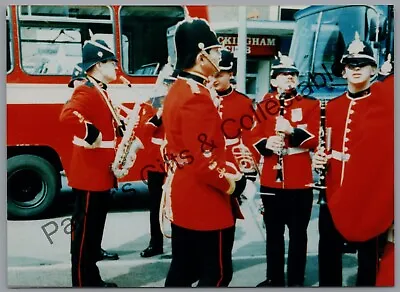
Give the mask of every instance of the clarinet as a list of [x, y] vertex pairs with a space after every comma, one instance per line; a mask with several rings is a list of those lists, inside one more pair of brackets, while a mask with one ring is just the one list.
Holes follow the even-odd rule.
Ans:
[[[283, 177], [283, 149], [280, 149], [277, 154], [278, 154], [278, 161], [276, 165], [274, 167], [277, 171], [276, 182], [281, 183], [279, 182], [283, 182], [284, 178]], [[284, 92], [280, 94], [279, 99], [280, 108], [279, 109], [279, 114], [282, 118], [284, 116], [285, 98], [285, 92]], [[285, 135], [285, 134], [281, 132], [277, 132], [278, 137], [279, 135], [284, 141]]]
[[[318, 149], [326, 149], [326, 152], [329, 152], [330, 150], [331, 128], [326, 128], [326, 108], [327, 100], [321, 100], [320, 102], [321, 116], [320, 123], [319, 140], [319, 144]], [[321, 169], [316, 169], [316, 171], [319, 176], [318, 182], [314, 185], [311, 186], [319, 191], [319, 195], [318, 199], [317, 204], [322, 205], [327, 205], [326, 194], [326, 173], [327, 169], [326, 165]]]

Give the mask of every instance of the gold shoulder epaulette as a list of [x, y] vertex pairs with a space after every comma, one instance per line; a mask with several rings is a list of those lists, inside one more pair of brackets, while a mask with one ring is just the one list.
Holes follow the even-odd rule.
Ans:
[[192, 79], [187, 79], [187, 84], [190, 86], [192, 93], [196, 94], [200, 93], [200, 88], [198, 86], [197, 82]]

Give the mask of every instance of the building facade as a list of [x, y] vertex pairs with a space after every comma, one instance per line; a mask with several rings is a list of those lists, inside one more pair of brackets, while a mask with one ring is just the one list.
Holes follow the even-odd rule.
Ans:
[[[261, 98], [266, 92], [270, 90], [270, 83], [269, 76], [271, 64], [271, 60], [280, 52], [287, 55], [289, 51], [295, 24], [294, 21], [294, 13], [307, 6], [279, 6], [272, 5], [268, 6], [246, 6], [247, 24], [246, 80], [246, 94], [255, 99]], [[233, 52], [237, 52], [238, 44], [239, 13], [239, 6], [217, 6], [209, 5], [209, 12], [210, 23], [217, 34], [220, 42], [229, 50]]]

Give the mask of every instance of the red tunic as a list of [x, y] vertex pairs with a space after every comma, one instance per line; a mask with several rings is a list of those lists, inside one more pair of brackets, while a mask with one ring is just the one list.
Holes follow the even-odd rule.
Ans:
[[222, 121], [222, 131], [225, 137], [226, 141], [227, 160], [233, 162], [239, 170], [239, 166], [232, 152], [232, 148], [240, 143], [241, 139], [243, 143], [251, 151], [255, 161], [259, 161], [259, 156], [252, 146], [251, 133], [254, 118], [253, 116], [254, 112], [251, 99], [245, 95], [231, 88], [225, 95], [219, 95], [220, 100], [220, 104], [218, 108]]
[[182, 227], [195, 230], [216, 230], [233, 226], [234, 222], [229, 194], [232, 190], [232, 186], [221, 172], [229, 172], [226, 165], [224, 136], [221, 130], [222, 123], [209, 91], [206, 87], [192, 79], [179, 77], [172, 86], [164, 101], [163, 122], [165, 129], [167, 143], [166, 150], [167, 156], [171, 159], [175, 158], [179, 165], [173, 175], [169, 174], [167, 180], [171, 180], [169, 194], [171, 202], [171, 221], [175, 224]]
[[[330, 160], [327, 181], [327, 192], [328, 204], [336, 226], [346, 239], [354, 241], [362, 241], [367, 240], [385, 231], [392, 224], [394, 216], [394, 101], [393, 81], [391, 87], [389, 78], [387, 89], [382, 89], [382, 84], [371, 85], [371, 93], [367, 96], [352, 100], [345, 94], [327, 104], [327, 125], [332, 128], [332, 149], [345, 155], [337, 155]], [[340, 156], [346, 158], [339, 161]], [[380, 155], [373, 155], [379, 151]]]
[[276, 135], [275, 129], [276, 119], [279, 115], [279, 95], [276, 93], [267, 93], [262, 102], [258, 104], [255, 116], [256, 120], [256, 125], [252, 131], [254, 146], [264, 157], [260, 184], [263, 186], [274, 188], [295, 189], [301, 189], [310, 188], [305, 185], [312, 183], [312, 175], [311, 160], [309, 150], [317, 147], [319, 136], [320, 110], [318, 100], [298, 95], [285, 100], [285, 111], [284, 116], [296, 130], [294, 135], [285, 138], [285, 147], [287, 150], [287, 154], [283, 156], [283, 166], [282, 170], [284, 178], [282, 182], [276, 182], [277, 174], [277, 170], [273, 168], [278, 162], [278, 155], [265, 148], [268, 137]]
[[[69, 185], [74, 188], [83, 190], [94, 191], [105, 191], [114, 187], [116, 182], [116, 179], [111, 170], [111, 165], [115, 157], [115, 137], [116, 130], [111, 113], [107, 105], [99, 91], [89, 81], [86, 84], [79, 86], [75, 89], [71, 98], [64, 106], [61, 113], [60, 118], [61, 123], [66, 127], [74, 134], [71, 160], [69, 165], [66, 169]], [[91, 149], [85, 148], [85, 139], [88, 135], [88, 129], [90, 123], [102, 134], [102, 144], [99, 148]]]
[[141, 151], [141, 155], [146, 155], [146, 162], [141, 171], [141, 179], [147, 179], [147, 171], [161, 172], [165, 172], [165, 168], [163, 163], [163, 159], [161, 155], [160, 148], [163, 142], [164, 138], [164, 126], [161, 121], [155, 116], [158, 110], [148, 103], [144, 103], [140, 112], [140, 118], [138, 126], [135, 129], [135, 133], [137, 137], [141, 140], [144, 145], [144, 149]]
[[[343, 181], [339, 189], [336, 182], [334, 192], [328, 188], [330, 195], [328, 203], [336, 227], [346, 239], [354, 241], [365, 241], [386, 231], [394, 221], [394, 77], [393, 75], [381, 82], [377, 82], [371, 86], [371, 95], [364, 99], [360, 100], [354, 109], [354, 113], [351, 118], [350, 128], [355, 138], [352, 144], [346, 145], [351, 158], [344, 165]], [[380, 264], [377, 279], [377, 286], [394, 286], [394, 259], [393, 244], [389, 243]], [[334, 171], [341, 171], [332, 160], [329, 167]], [[337, 107], [332, 115], [337, 114]], [[336, 180], [340, 180], [337, 175]]]

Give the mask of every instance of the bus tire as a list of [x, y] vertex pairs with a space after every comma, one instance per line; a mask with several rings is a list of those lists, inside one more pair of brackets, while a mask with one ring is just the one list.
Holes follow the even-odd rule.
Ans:
[[11, 157], [7, 161], [7, 212], [10, 217], [23, 218], [34, 218], [42, 215], [48, 211], [53, 203], [56, 196], [59, 190], [57, 180], [59, 177], [55, 169], [48, 161], [41, 157], [33, 155], [24, 154]]

